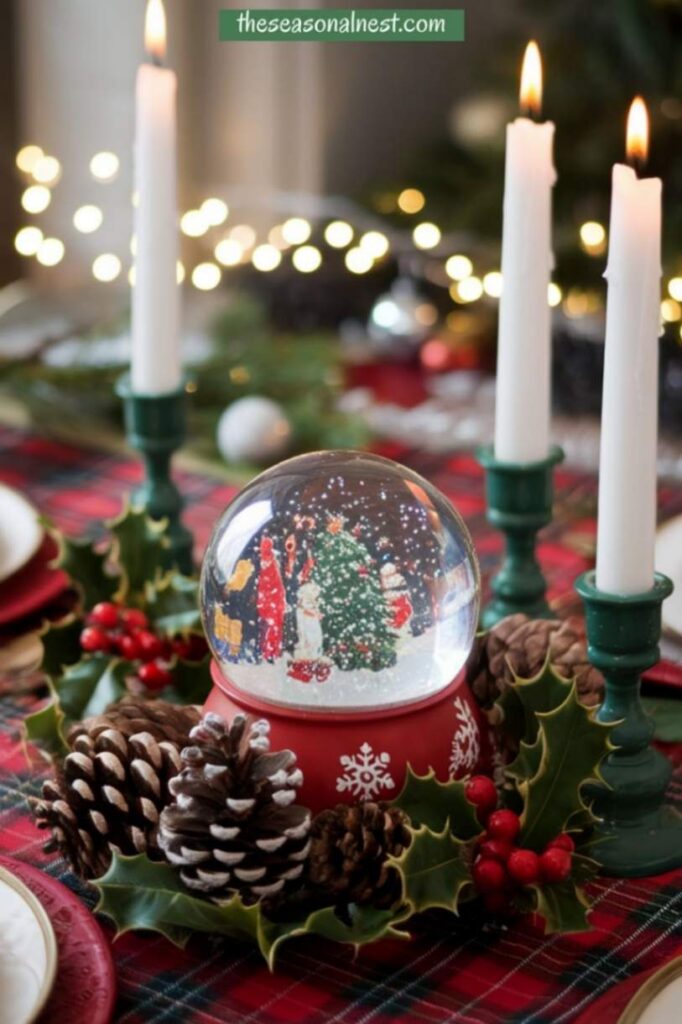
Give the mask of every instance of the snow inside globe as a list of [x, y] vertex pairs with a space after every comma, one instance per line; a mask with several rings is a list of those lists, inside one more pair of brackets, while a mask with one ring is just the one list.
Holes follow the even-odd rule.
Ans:
[[258, 476], [231, 502], [218, 522], [206, 551], [201, 580], [201, 605], [205, 632], [223, 675], [236, 689], [263, 701], [292, 707], [337, 710], [389, 707], [420, 700], [447, 688], [463, 667], [473, 643], [479, 612], [479, 571], [469, 532], [460, 515], [438, 490], [413, 471], [387, 459], [360, 452], [340, 451], [308, 454], [287, 460]]

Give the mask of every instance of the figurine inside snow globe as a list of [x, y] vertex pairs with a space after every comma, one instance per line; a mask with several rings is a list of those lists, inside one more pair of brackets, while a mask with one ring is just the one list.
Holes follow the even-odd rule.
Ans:
[[[217, 524], [205, 555], [201, 581], [201, 604], [205, 631], [214, 656], [214, 689], [207, 706], [229, 717], [237, 710], [266, 718], [280, 735], [275, 746], [293, 746], [302, 762], [301, 744], [340, 761], [337, 739], [351, 740], [347, 729], [385, 734], [380, 746], [387, 747], [386, 730], [401, 733], [448, 694], [448, 721], [457, 706], [468, 722], [471, 767], [480, 754], [481, 741], [470, 742], [478, 711], [461, 674], [474, 640], [479, 608], [479, 574], [470, 536], [461, 517], [438, 490], [412, 471], [389, 460], [365, 453], [340, 451], [309, 454], [287, 460], [257, 477], [232, 501]], [[437, 768], [436, 715], [431, 723], [429, 765]], [[400, 760], [413, 762], [423, 738], [404, 748]], [[387, 749], [383, 752], [394, 765], [396, 754]]]

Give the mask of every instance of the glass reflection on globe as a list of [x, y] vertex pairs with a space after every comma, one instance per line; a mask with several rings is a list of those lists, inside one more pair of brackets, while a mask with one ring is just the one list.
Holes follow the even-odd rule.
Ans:
[[386, 459], [365, 453], [340, 451], [308, 454], [285, 461], [257, 477], [232, 501], [217, 524], [205, 555], [201, 584], [202, 617], [209, 643], [225, 677], [249, 695], [275, 704], [343, 710], [385, 707], [422, 699], [447, 687], [463, 666], [473, 643], [479, 611], [479, 572], [469, 533], [459, 514], [438, 490], [413, 471]]

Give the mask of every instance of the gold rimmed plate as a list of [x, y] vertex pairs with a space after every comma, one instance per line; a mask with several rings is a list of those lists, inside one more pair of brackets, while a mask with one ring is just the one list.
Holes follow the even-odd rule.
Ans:
[[669, 1024], [680, 1019], [680, 1005], [682, 1005], [682, 955], [667, 963], [648, 977], [627, 1005], [618, 1020], [618, 1024]]
[[26, 885], [5, 868], [0, 867], [0, 1024], [30, 1024], [35, 1021], [45, 1004], [55, 981], [58, 957], [56, 940], [50, 919], [38, 900]]

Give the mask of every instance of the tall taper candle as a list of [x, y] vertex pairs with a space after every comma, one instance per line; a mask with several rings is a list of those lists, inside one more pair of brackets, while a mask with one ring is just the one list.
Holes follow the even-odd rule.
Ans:
[[[556, 178], [552, 158], [554, 127], [552, 122], [536, 123], [528, 117], [520, 117], [507, 126], [502, 255], [503, 290], [500, 300], [498, 336], [495, 437], [494, 455], [499, 461], [523, 463], [545, 460], [549, 451], [550, 390], [550, 315], [548, 292], [553, 260], [551, 245], [551, 190]], [[542, 68], [537, 44], [530, 42], [524, 56], [520, 95], [522, 110], [536, 115], [540, 112], [542, 89]]]
[[135, 283], [132, 292], [132, 360], [131, 371], [132, 391], [137, 394], [163, 394], [177, 390], [181, 381], [179, 322], [179, 291], [177, 281], [177, 252], [178, 246], [176, 180], [176, 74], [160, 65], [165, 53], [165, 15], [162, 0], [148, 0], [145, 25], [145, 44], [152, 61], [139, 67], [136, 88], [135, 181], [137, 199], [134, 221], [136, 238]]
[[[657, 178], [639, 179], [632, 166], [614, 165], [609, 247], [606, 277], [608, 282], [600, 462], [596, 582], [598, 590], [618, 596], [648, 592], [654, 584], [654, 548], [656, 517], [656, 471], [658, 400], [658, 338], [660, 331], [661, 229], [661, 180]], [[638, 97], [631, 106], [627, 131], [627, 151], [631, 163], [644, 164], [648, 146], [648, 115], [643, 101]]]

